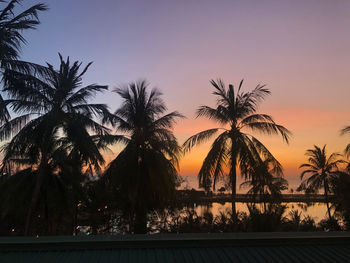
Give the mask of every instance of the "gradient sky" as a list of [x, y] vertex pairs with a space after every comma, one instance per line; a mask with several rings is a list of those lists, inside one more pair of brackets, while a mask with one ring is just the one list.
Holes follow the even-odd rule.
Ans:
[[[284, 166], [286, 176], [292, 187], [299, 183], [299, 165], [306, 160], [304, 154], [305, 150], [313, 146], [327, 144], [329, 152], [343, 150], [350, 137], [339, 137], [339, 130], [350, 123], [349, 89], [350, 85], [350, 0], [268, 1], [219, 1], [178, 1], [125, 1], [52, 0], [46, 2], [51, 9], [40, 16], [42, 23], [37, 30], [26, 33], [28, 44], [23, 50], [22, 58], [38, 63], [49, 62], [56, 66], [58, 62], [57, 51], [76, 60], [87, 62], [94, 61], [84, 80], [86, 84], [94, 83], [107, 84], [112, 88], [144, 77], [164, 93], [164, 98], [170, 110], [178, 110], [188, 117], [178, 123], [175, 132], [181, 143], [188, 137], [215, 124], [203, 119], [195, 119], [195, 110], [200, 105], [214, 105], [215, 99], [211, 94], [210, 79], [222, 78], [227, 83], [238, 84], [241, 79], [245, 79], [244, 88], [249, 91], [259, 83], [266, 84], [273, 94], [261, 104], [260, 112], [270, 114], [294, 133], [290, 146], [283, 143], [280, 137], [258, 136]], [[209, 143], [196, 149], [182, 160], [180, 174], [195, 176], [209, 147]], [[97, 98], [97, 102], [105, 102], [114, 110], [121, 104], [116, 94], [107, 92]], [[25, 7], [38, 1], [25, 1]]]

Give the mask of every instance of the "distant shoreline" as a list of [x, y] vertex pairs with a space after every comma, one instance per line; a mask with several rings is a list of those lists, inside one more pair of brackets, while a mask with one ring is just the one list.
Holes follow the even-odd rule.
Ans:
[[[203, 191], [180, 190], [177, 192], [181, 193], [181, 197], [178, 199], [182, 203], [194, 203], [198, 204], [219, 203], [224, 203], [233, 201], [230, 194], [219, 194], [205, 195]], [[324, 195], [316, 194], [311, 195], [299, 194], [283, 194], [279, 201], [284, 203], [293, 202], [313, 203], [317, 202], [320, 203], [324, 203], [325, 199]], [[252, 196], [245, 194], [236, 194], [236, 202], [243, 202], [247, 203], [252, 202]], [[254, 201], [256, 203], [260, 203], [264, 201], [259, 199], [259, 197], [257, 196]], [[332, 201], [333, 196], [329, 196], [329, 201]]]
[[[182, 182], [180, 187], [178, 187], [178, 190], [189, 190], [194, 189], [198, 191], [204, 190], [198, 187], [198, 176], [196, 175], [190, 175], [186, 174], [188, 175], [179, 175], [184, 181]], [[283, 190], [282, 193], [287, 195], [290, 193], [290, 189], [297, 189], [300, 183], [297, 183], [295, 179], [295, 181], [288, 178], [289, 185], [289, 189], [287, 190]], [[248, 189], [246, 188], [240, 188], [239, 186], [244, 180], [238, 176], [237, 181], [237, 194], [246, 194], [246, 193]], [[213, 192], [217, 193], [218, 189], [222, 188], [220, 187], [225, 187], [225, 184], [222, 179], [217, 182], [216, 186], [216, 190]]]

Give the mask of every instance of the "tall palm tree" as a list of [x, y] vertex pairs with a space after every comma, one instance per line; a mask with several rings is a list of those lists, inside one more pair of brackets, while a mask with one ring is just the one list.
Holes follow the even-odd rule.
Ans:
[[144, 233], [148, 230], [146, 226], [147, 220], [147, 212], [151, 209], [161, 207], [173, 196], [176, 184], [178, 179], [177, 175], [178, 159], [181, 152], [181, 148], [178, 144], [177, 140], [174, 135], [172, 129], [176, 119], [184, 116], [176, 111], [164, 115], [167, 109], [161, 98], [161, 92], [156, 89], [152, 89], [149, 93], [147, 90], [147, 84], [144, 80], [136, 83], [132, 83], [125, 87], [116, 89], [115, 92], [120, 95], [123, 100], [121, 107], [114, 114], [113, 121], [119, 131], [125, 135], [125, 140], [126, 146], [109, 165], [105, 172], [105, 177], [109, 179], [110, 184], [114, 187], [113, 189], [119, 193], [124, 210], [128, 212], [132, 222], [132, 231], [139, 233]]
[[[308, 149], [305, 154], [308, 158], [308, 163], [303, 164], [298, 168], [306, 168], [301, 174], [301, 178], [302, 182], [298, 188], [298, 191], [304, 191], [307, 193], [317, 193], [321, 189], [323, 189], [326, 202], [329, 219], [332, 219], [330, 211], [328, 195], [331, 191], [331, 183], [338, 175], [338, 165], [346, 161], [339, 159], [341, 155], [337, 153], [333, 153], [328, 157], [326, 153], [326, 145], [324, 145], [322, 149], [314, 144], [314, 149]], [[303, 179], [305, 175], [309, 175], [307, 179]]]
[[81, 64], [77, 61], [71, 64], [68, 57], [65, 62], [60, 54], [60, 67], [57, 71], [49, 63], [44, 74], [27, 73], [11, 69], [7, 69], [4, 73], [4, 87], [3, 91], [7, 93], [8, 98], [5, 102], [18, 116], [4, 123], [0, 128], [0, 140], [12, 138], [10, 142], [5, 148], [4, 165], [25, 159], [26, 163], [36, 164], [38, 168], [35, 186], [28, 211], [26, 223], [26, 234], [28, 234], [32, 216], [35, 209], [42, 184], [49, 168], [50, 153], [57, 143], [57, 137], [64, 136], [74, 147], [79, 149], [82, 160], [89, 162], [98, 167], [104, 160], [96, 144], [89, 135], [89, 131], [93, 132], [98, 135], [107, 135], [109, 130], [94, 120], [94, 117], [106, 119], [110, 114], [105, 104], [92, 104], [87, 101], [97, 93], [107, 90], [107, 86], [94, 84], [82, 87], [82, 78], [91, 64], [90, 62], [80, 73]]
[[236, 182], [237, 168], [240, 169], [242, 176], [250, 177], [249, 169], [258, 166], [263, 163], [262, 158], [269, 159], [274, 168], [281, 170], [281, 165], [270, 152], [257, 138], [250, 134], [243, 132], [246, 130], [256, 131], [266, 134], [280, 134], [287, 143], [291, 133], [284, 127], [276, 123], [271, 116], [264, 114], [260, 114], [256, 113], [258, 105], [270, 92], [264, 85], [259, 85], [250, 92], [245, 92], [241, 91], [243, 80], [241, 81], [237, 90], [235, 91], [234, 86], [230, 84], [227, 89], [222, 80], [215, 81], [211, 80], [214, 90], [213, 94], [217, 97], [216, 107], [204, 106], [199, 107], [197, 111], [197, 117], [204, 116], [218, 123], [222, 127], [210, 129], [200, 132], [186, 140], [183, 146], [185, 152], [189, 151], [192, 147], [206, 141], [216, 134], [220, 131], [223, 131], [214, 141], [209, 152], [204, 160], [198, 175], [200, 186], [209, 189], [212, 182], [214, 189], [217, 179], [225, 173], [225, 167], [229, 166], [229, 174], [232, 190], [232, 211], [234, 216], [236, 213], [235, 203], [236, 195]]

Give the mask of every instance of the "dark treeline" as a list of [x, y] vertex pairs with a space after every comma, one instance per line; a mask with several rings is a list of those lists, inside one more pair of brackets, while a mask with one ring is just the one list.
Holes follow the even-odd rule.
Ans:
[[[298, 212], [292, 211], [288, 218], [282, 216], [286, 208], [280, 204], [281, 193], [288, 188], [288, 182], [284, 179], [282, 166], [266, 146], [250, 133], [279, 134], [287, 144], [292, 132], [275, 122], [270, 115], [258, 113], [256, 108], [270, 92], [265, 86], [259, 85], [250, 92], [243, 91], [243, 80], [236, 89], [233, 85], [226, 86], [222, 80], [211, 81], [216, 99], [216, 107], [202, 106], [197, 109], [197, 117], [205, 117], [215, 121], [218, 127], [203, 131], [191, 137], [181, 146], [173, 133], [173, 128], [177, 120], [185, 116], [176, 111], [168, 112], [160, 91], [149, 87], [146, 81], [134, 82], [111, 91], [123, 100], [114, 113], [106, 105], [93, 103], [95, 95], [108, 90], [108, 86], [96, 84], [83, 86], [83, 78], [91, 65], [65, 58], [59, 53], [59, 66], [41, 65], [20, 60], [20, 47], [27, 42], [22, 35], [24, 30], [34, 29], [40, 24], [39, 13], [48, 10], [45, 4], [34, 5], [28, 9], [17, 12], [20, 0], [7, 1], [0, 1], [0, 69], [2, 90], [0, 97], [0, 139], [2, 143], [2, 159], [0, 175], [0, 235], [69, 235], [81, 233], [103, 234], [114, 233], [263, 231], [307, 231], [348, 229], [350, 221], [349, 168], [346, 158], [350, 153], [350, 143], [345, 150], [345, 156], [335, 153], [327, 156], [325, 146], [307, 150], [308, 162], [302, 165], [301, 184], [298, 190], [307, 193], [316, 193], [321, 190], [327, 200], [328, 218], [316, 225], [311, 217], [302, 218]], [[176, 189], [182, 183], [178, 174], [180, 158], [194, 147], [216, 136], [198, 174], [199, 186], [208, 192], [214, 190], [218, 181], [225, 177], [232, 194], [232, 212], [214, 216], [208, 212], [201, 218], [192, 209], [180, 209]], [[247, 187], [253, 202], [258, 196], [264, 206], [249, 205], [249, 215], [235, 211], [236, 181], [239, 173], [245, 180], [241, 187]], [[121, 151], [109, 164], [104, 161], [103, 152], [117, 144], [123, 146]], [[335, 201], [327, 199], [330, 194], [335, 194]], [[341, 132], [350, 133], [350, 125]]]

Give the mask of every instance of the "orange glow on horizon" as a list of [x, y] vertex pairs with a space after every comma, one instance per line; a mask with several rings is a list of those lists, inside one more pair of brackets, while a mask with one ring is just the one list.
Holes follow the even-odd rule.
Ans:
[[[347, 144], [350, 140], [350, 136], [340, 136], [339, 131], [344, 125], [344, 120], [349, 116], [348, 112], [337, 110], [329, 110], [306, 108], [291, 109], [287, 108], [266, 107], [262, 107], [258, 112], [271, 115], [277, 123], [282, 124], [293, 132], [289, 145], [284, 142], [280, 136], [274, 135], [269, 136], [249, 131], [244, 132], [252, 134], [260, 140], [280, 162], [284, 169], [285, 177], [290, 181], [290, 185], [295, 185], [301, 182], [299, 178], [301, 171], [298, 167], [303, 163], [307, 161], [304, 154], [307, 149], [312, 148], [314, 144], [321, 146], [327, 144], [328, 153], [335, 152], [342, 152]], [[180, 169], [179, 174], [196, 176], [197, 175], [215, 137], [215, 136], [207, 142], [194, 148], [180, 159]], [[189, 137], [203, 130], [220, 127], [220, 125], [210, 120], [203, 118], [188, 118], [179, 121], [175, 127], [174, 132], [181, 144]], [[115, 158], [117, 154], [122, 148], [121, 146], [112, 146], [113, 153], [105, 154], [106, 165]]]

